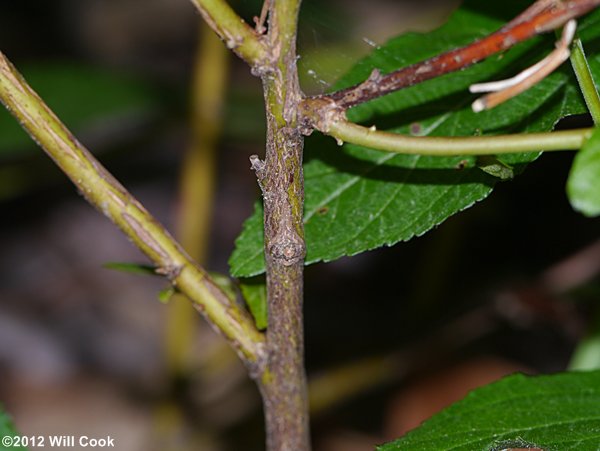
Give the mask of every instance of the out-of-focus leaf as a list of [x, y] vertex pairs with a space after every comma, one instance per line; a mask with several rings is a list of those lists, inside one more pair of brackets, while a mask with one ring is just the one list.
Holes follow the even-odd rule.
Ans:
[[225, 106], [225, 114], [224, 121], [227, 125], [223, 131], [223, 138], [229, 141], [241, 142], [247, 145], [263, 145], [266, 133], [266, 125], [264, 116], [256, 113], [258, 109], [264, 108], [263, 103], [264, 100], [259, 90], [255, 91], [243, 86], [242, 87], [233, 85], [228, 94], [228, 101]]
[[168, 304], [173, 296], [176, 292], [175, 288], [173, 286], [169, 286], [159, 291], [158, 296], [159, 301], [164, 304]]
[[[445, 220], [488, 196], [499, 177], [509, 175], [496, 164], [494, 177], [477, 168], [473, 157], [442, 158], [385, 153], [353, 145], [344, 145], [341, 149], [328, 141], [309, 139], [306, 144], [308, 160], [305, 166], [305, 225], [307, 249], [306, 263], [328, 261], [420, 236]], [[550, 131], [561, 117], [586, 112], [575, 78], [568, 67], [556, 72], [529, 90], [493, 110], [475, 114], [469, 104], [476, 98], [468, 93], [468, 87], [474, 83], [505, 78], [540, 59], [553, 48], [553, 34], [530, 40], [470, 68], [434, 79], [358, 106], [347, 112], [350, 120], [405, 134], [441, 136], [465, 136]], [[409, 33], [390, 40], [356, 65], [341, 81], [338, 89], [364, 81], [375, 68], [386, 73], [469, 43], [496, 30], [532, 3], [527, 1], [486, 2], [471, 0], [458, 9], [444, 26], [429, 33]], [[245, 223], [230, 262], [232, 275], [246, 277], [264, 272], [261, 208], [257, 208], [255, 214]], [[596, 10], [580, 21], [579, 34], [585, 43], [600, 37], [600, 11]], [[538, 157], [538, 153], [503, 155], [497, 162], [515, 167], [514, 172], [519, 173], [527, 163]], [[592, 70], [599, 70], [597, 54], [590, 57]]]
[[136, 274], [157, 276], [156, 267], [151, 265], [139, 264], [135, 263], [119, 262], [108, 262], [103, 265], [104, 268], [114, 270], [121, 272]]
[[419, 427], [398, 440], [378, 447], [378, 451], [418, 450], [423, 451], [498, 451], [513, 448], [531, 448], [560, 451], [597, 451], [600, 443], [600, 371], [566, 373], [548, 376], [529, 377], [517, 374], [471, 392], [467, 397], [429, 419]]
[[266, 329], [268, 323], [267, 302], [267, 297], [266, 286], [264, 278], [259, 276], [240, 280], [240, 289], [245, 300], [255, 320], [256, 325], [259, 330], [263, 330]]
[[596, 128], [592, 136], [585, 144], [581, 150], [576, 154], [567, 182], [567, 191], [571, 204], [575, 210], [580, 212], [587, 216], [594, 217], [600, 215], [600, 128]]
[[4, 450], [9, 451], [15, 450], [26, 451], [27, 448], [20, 446], [15, 446], [18, 442], [14, 439], [19, 435], [16, 431], [9, 416], [0, 407], [0, 437], [2, 437], [2, 441], [0, 445], [0, 451]]
[[574, 351], [569, 364], [569, 370], [579, 371], [582, 370], [600, 370], [600, 312], [597, 308], [595, 314], [590, 324], [588, 332], [578, 343]]
[[[26, 80], [40, 96], [69, 128], [76, 133], [105, 124], [134, 119], [147, 118], [156, 113], [159, 103], [159, 97], [156, 90], [145, 81], [96, 68], [69, 63], [43, 63], [45, 64], [18, 65]], [[16, 121], [5, 109], [0, 108], [0, 157], [5, 157], [21, 151], [31, 149], [31, 138], [24, 132]]]
[[570, 365], [570, 369], [575, 370], [583, 370], [600, 369], [600, 333], [597, 333], [591, 336], [586, 337], [579, 343]]

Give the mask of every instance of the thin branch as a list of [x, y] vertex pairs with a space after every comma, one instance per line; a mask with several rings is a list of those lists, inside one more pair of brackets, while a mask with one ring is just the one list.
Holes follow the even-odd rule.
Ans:
[[297, 23], [301, 0], [269, 0], [269, 14], [271, 26], [270, 34], [270, 38], [272, 45], [277, 44], [281, 45], [282, 49], [275, 49], [278, 53], [279, 58], [286, 58], [286, 51], [296, 47]]
[[533, 4], [520, 14], [502, 27], [502, 30], [508, 29], [513, 27], [518, 24], [525, 22], [533, 18], [543, 12], [559, 6], [562, 0], [536, 0]]
[[376, 130], [351, 123], [342, 118], [338, 120], [330, 122], [328, 128], [319, 130], [335, 138], [339, 144], [346, 142], [384, 151], [405, 154], [412, 154], [440, 156], [493, 155], [508, 153], [543, 151], [578, 150], [592, 134], [593, 129], [583, 129], [545, 133], [530, 133], [510, 135], [463, 137], [416, 137]]
[[536, 35], [553, 30], [560, 27], [570, 20], [585, 14], [600, 5], [600, 0], [571, 0], [559, 2], [549, 2], [545, 0], [540, 0], [535, 4], [511, 22], [496, 32], [467, 46], [447, 52], [432, 58], [384, 75], [375, 70], [365, 82], [321, 97], [320, 98], [333, 100], [339, 108], [345, 109], [390, 93], [445, 74], [468, 67], [494, 54], [505, 50]]
[[228, 48], [232, 50], [252, 67], [259, 68], [266, 64], [269, 59], [269, 52], [257, 31], [247, 24], [229, 5], [225, 0], [191, 0], [207, 23], [225, 43]]
[[521, 72], [512, 78], [500, 81], [481, 83], [471, 85], [469, 89], [471, 93], [482, 92], [491, 92], [491, 93], [476, 100], [472, 105], [473, 112], [480, 112], [484, 110], [493, 108], [527, 90], [545, 78], [561, 65], [565, 61], [569, 58], [570, 54], [569, 48], [573, 39], [576, 28], [576, 20], [570, 20], [563, 28], [562, 38], [556, 43], [556, 49], [549, 54], [539, 62]]
[[260, 15], [259, 17], [254, 17], [253, 19], [255, 23], [255, 27], [257, 34], [261, 35], [265, 33], [267, 29], [265, 25], [270, 8], [273, 0], [264, 0]]
[[30, 135], [72, 181], [87, 200], [121, 229], [158, 267], [158, 272], [164, 275], [183, 293], [190, 298], [196, 308], [229, 342], [248, 366], [256, 372], [264, 357], [264, 337], [255, 327], [250, 316], [224, 294], [201, 267], [197, 266], [170, 235], [130, 193], [118, 182], [70, 132], [25, 81], [0, 51], [0, 100]]
[[592, 283], [600, 274], [600, 240], [596, 240], [549, 267], [539, 277], [539, 284], [548, 292], [554, 295], [563, 295], [571, 291], [588, 283]]
[[580, 39], [576, 39], [573, 44], [571, 52], [571, 63], [587, 106], [596, 125], [600, 125], [600, 97], [586, 58], [582, 44]]

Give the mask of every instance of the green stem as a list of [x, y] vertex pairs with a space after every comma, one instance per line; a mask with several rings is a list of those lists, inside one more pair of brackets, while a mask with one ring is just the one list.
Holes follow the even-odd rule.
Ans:
[[591, 135], [593, 129], [583, 129], [545, 133], [538, 133], [507, 135], [468, 137], [413, 137], [395, 133], [380, 131], [365, 127], [343, 120], [330, 122], [327, 128], [319, 129], [324, 133], [337, 139], [339, 143], [346, 142], [384, 151], [405, 154], [413, 154], [439, 156], [493, 155], [511, 153], [542, 151], [578, 150]]
[[198, 9], [204, 19], [209, 25], [225, 43], [228, 48], [232, 50], [252, 67], [258, 68], [266, 64], [269, 58], [269, 53], [261, 38], [256, 31], [245, 22], [229, 5], [225, 0], [190, 0]]
[[597, 89], [589, 66], [586, 58], [582, 44], [580, 39], [575, 39], [571, 48], [571, 62], [581, 90], [587, 106], [596, 125], [600, 125], [600, 96]]
[[0, 100], [30, 135], [72, 181], [87, 200], [121, 229], [158, 267], [157, 272], [167, 276], [172, 283], [191, 300], [198, 311], [217, 329], [221, 332], [250, 368], [261, 367], [264, 357], [264, 337], [255, 327], [251, 317], [227, 297], [202, 268], [196, 265], [164, 228], [150, 214], [75, 138], [31, 88], [0, 51]]

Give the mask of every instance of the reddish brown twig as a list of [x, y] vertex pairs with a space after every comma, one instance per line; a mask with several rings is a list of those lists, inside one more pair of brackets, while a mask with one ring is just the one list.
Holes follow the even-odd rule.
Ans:
[[567, 21], [585, 14], [600, 5], [600, 0], [569, 0], [565, 1], [547, 0], [539, 0], [498, 31], [467, 46], [447, 52], [427, 60], [398, 70], [383, 76], [378, 70], [374, 70], [370, 77], [363, 83], [321, 97], [325, 99], [332, 100], [338, 108], [345, 109], [401, 89], [472, 65], [494, 54], [505, 50], [536, 35], [553, 30], [565, 24]]
[[513, 27], [516, 25], [524, 22], [530, 20], [541, 13], [557, 7], [562, 3], [562, 0], [537, 0], [528, 8], [516, 17], [501, 28], [501, 30], [505, 30]]
[[575, 34], [576, 26], [576, 21], [572, 18], [563, 28], [562, 38], [556, 44], [556, 49], [540, 61], [515, 76], [508, 79], [491, 82], [474, 84], [470, 86], [469, 90], [474, 93], [477, 92], [488, 92], [490, 93], [476, 100], [472, 105], [473, 111], [478, 112], [492, 108], [512, 98], [528, 89], [545, 78], [569, 58], [570, 54], [569, 48]]

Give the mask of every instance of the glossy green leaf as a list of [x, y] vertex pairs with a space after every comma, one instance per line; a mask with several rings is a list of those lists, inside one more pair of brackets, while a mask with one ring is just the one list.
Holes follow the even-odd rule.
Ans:
[[255, 320], [256, 325], [259, 330], [263, 330], [267, 328], [268, 323], [267, 300], [266, 284], [264, 277], [252, 277], [254, 278], [242, 279], [240, 281], [240, 289], [245, 300]]
[[576, 154], [567, 183], [567, 191], [571, 204], [575, 210], [580, 212], [587, 216], [594, 217], [600, 215], [600, 128], [597, 128], [590, 139], [586, 143], [580, 151]]
[[587, 451], [598, 450], [600, 445], [600, 371], [566, 373], [548, 376], [529, 377], [517, 374], [471, 392], [467, 397], [426, 421], [418, 428], [396, 441], [377, 447], [378, 451], [418, 450], [423, 451], [497, 451], [513, 448], [539, 448], [549, 451]]
[[2, 437], [2, 441], [0, 445], [0, 451], [7, 450], [13, 450], [26, 451], [27, 448], [20, 446], [14, 446], [17, 442], [13, 438], [19, 435], [18, 434], [13, 426], [11, 418], [0, 408], [0, 437]]
[[[307, 161], [305, 165], [306, 195], [305, 216], [307, 251], [306, 263], [326, 261], [407, 240], [423, 234], [445, 220], [488, 196], [499, 178], [477, 168], [475, 159], [470, 157], [443, 158], [385, 153], [353, 145], [336, 146], [331, 139], [310, 138], [306, 142]], [[476, 98], [467, 91], [470, 84], [505, 78], [540, 59], [552, 49], [555, 37], [551, 34], [530, 40], [468, 69], [440, 77], [358, 106], [348, 112], [350, 120], [397, 132], [416, 135], [463, 136], [542, 131], [550, 131], [561, 117], [587, 111], [570, 68], [565, 66], [526, 92], [492, 110], [476, 114], [469, 105]], [[527, 1], [484, 2], [472, 0], [456, 11], [444, 26], [427, 34], [411, 33], [392, 39], [355, 66], [337, 87], [345, 87], [365, 80], [374, 68], [386, 73], [463, 45], [492, 32], [531, 4]], [[262, 254], [262, 210], [258, 209], [245, 224], [230, 261], [232, 275], [249, 276], [264, 272], [264, 258]], [[580, 21], [579, 32], [584, 44], [600, 36], [600, 11], [596, 11]], [[515, 175], [539, 154], [503, 155], [498, 161], [514, 167]], [[591, 57], [592, 70], [599, 70], [598, 55]]]
[[[110, 124], [118, 124], [126, 120], [138, 121], [155, 114], [159, 104], [157, 91], [141, 80], [96, 68], [69, 63], [40, 63], [33, 65], [18, 65], [27, 81], [70, 129], [77, 133], [89, 131], [99, 126]], [[31, 149], [31, 139], [8, 112], [4, 108], [0, 108], [0, 156], [9, 156], [26, 149]]]

